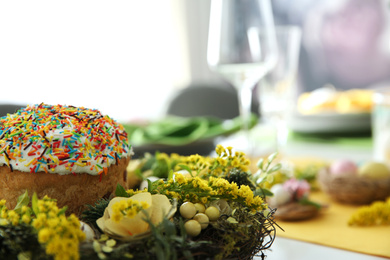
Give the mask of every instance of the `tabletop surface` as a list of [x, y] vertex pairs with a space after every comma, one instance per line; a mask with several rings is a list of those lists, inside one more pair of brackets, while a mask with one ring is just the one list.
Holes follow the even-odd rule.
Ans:
[[[372, 147], [370, 138], [352, 138], [349, 140], [344, 138], [342, 141], [336, 138], [323, 139], [309, 138], [290, 138], [283, 152], [285, 157], [320, 158], [325, 160], [346, 159], [350, 159], [357, 162], [362, 161], [366, 161], [372, 159]], [[315, 259], [319, 260], [326, 259], [342, 259], [369, 260], [388, 259], [379, 256], [364, 254], [336, 248], [288, 238], [277, 236], [271, 248], [264, 252], [267, 260], [283, 260], [287, 259], [292, 260], [307, 260]], [[272, 137], [268, 136], [265, 138], [259, 138], [263, 141], [267, 138], [268, 142]], [[261, 147], [265, 148], [266, 144], [262, 141]], [[262, 259], [259, 255], [256, 259]], [[234, 148], [234, 143], [231, 144]]]
[[[295, 260], [315, 259], [319, 260], [326, 259], [343, 259], [366, 260], [384, 259], [385, 258], [363, 254], [315, 244], [299, 241], [281, 237], [277, 237], [270, 251], [267, 251], [267, 260], [280, 260], [284, 259]], [[343, 146], [344, 147], [337, 146], [331, 143], [301, 142], [294, 142], [287, 146], [286, 153], [287, 156], [306, 156], [317, 157], [331, 160], [340, 158], [351, 159], [357, 161], [371, 159], [372, 152], [370, 148], [365, 147]]]
[[[265, 260], [310, 260], [314, 259], [319, 260], [340, 259], [347, 260], [351, 259], [358, 260], [373, 260], [388, 259], [386, 258], [353, 252], [330, 247], [323, 246], [319, 245], [281, 237], [277, 237], [274, 242], [270, 250], [265, 251], [266, 256]], [[262, 257], [256, 257], [255, 260], [260, 260]]]

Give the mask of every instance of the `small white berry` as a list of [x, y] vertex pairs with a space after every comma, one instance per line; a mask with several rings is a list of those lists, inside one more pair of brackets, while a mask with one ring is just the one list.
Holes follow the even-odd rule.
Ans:
[[193, 218], [196, 213], [196, 209], [194, 204], [190, 202], [186, 202], [182, 204], [180, 208], [180, 212], [181, 216], [187, 219], [189, 219]]
[[205, 213], [208, 217], [210, 221], [215, 221], [219, 218], [220, 214], [219, 208], [218, 210], [216, 207], [212, 206], [206, 209]]
[[205, 207], [203, 204], [199, 203], [196, 203], [194, 204], [196, 209], [197, 213], [204, 213], [206, 208]]
[[207, 227], [209, 223], [209, 218], [206, 214], [202, 213], [197, 213], [194, 217], [193, 219], [199, 222], [201, 226], [202, 229], [208, 228]]
[[186, 232], [188, 235], [194, 237], [200, 234], [201, 230], [201, 224], [199, 224], [199, 222], [195, 220], [188, 220], [184, 225]]

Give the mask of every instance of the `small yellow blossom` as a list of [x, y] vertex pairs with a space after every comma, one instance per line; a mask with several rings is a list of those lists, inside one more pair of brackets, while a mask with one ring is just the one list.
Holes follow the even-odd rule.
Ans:
[[40, 230], [38, 234], [38, 241], [41, 243], [47, 243], [53, 234], [53, 233], [52, 229], [48, 228], [44, 228]]
[[8, 209], [6, 208], [2, 208], [0, 215], [0, 218], [4, 218], [4, 219], [8, 217]]
[[23, 223], [28, 224], [30, 224], [31, 220], [31, 217], [29, 215], [25, 214], [21, 217], [23, 218], [21, 219]]
[[5, 226], [9, 224], [9, 221], [6, 219], [0, 218], [0, 226]]
[[24, 205], [23, 205], [21, 209], [21, 213], [23, 214], [27, 212], [29, 209], [29, 207], [28, 207]]
[[207, 197], [203, 197], [202, 196], [201, 201], [203, 204], [207, 204], [208, 202], [208, 198]]
[[119, 222], [124, 217], [132, 218], [136, 215], [141, 211], [148, 208], [150, 206], [147, 202], [143, 201], [142, 202], [134, 200], [129, 199], [127, 200], [121, 200], [117, 202], [112, 205], [112, 211], [113, 209], [112, 217], [115, 222]]

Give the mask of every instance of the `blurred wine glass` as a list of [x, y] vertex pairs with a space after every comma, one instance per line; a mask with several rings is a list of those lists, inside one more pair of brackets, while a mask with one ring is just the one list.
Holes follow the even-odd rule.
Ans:
[[302, 35], [300, 27], [288, 25], [290, 26], [275, 26], [278, 51], [278, 59], [276, 65], [264, 78], [259, 85], [260, 89], [259, 93], [260, 107], [260, 113], [263, 120], [272, 124], [276, 132], [275, 149], [280, 152], [284, 147], [287, 141], [288, 132], [287, 125], [287, 121], [296, 107], [297, 94], [297, 78], [300, 48]]
[[249, 132], [251, 116], [251, 106], [253, 89], [262, 78], [273, 68], [276, 63], [277, 57], [277, 51], [272, 10], [270, 0], [212, 0], [211, 4], [207, 59], [210, 69], [218, 73], [238, 90], [240, 115], [243, 121], [243, 131], [245, 135], [244, 139], [240, 143], [240, 147], [234, 147], [238, 150], [241, 150], [249, 154], [253, 152], [253, 148], [249, 139]]

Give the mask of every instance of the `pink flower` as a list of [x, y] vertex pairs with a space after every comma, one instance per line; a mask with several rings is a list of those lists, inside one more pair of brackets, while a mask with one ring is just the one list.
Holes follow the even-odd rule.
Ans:
[[283, 188], [289, 192], [290, 192], [293, 198], [293, 200], [299, 200], [303, 198], [308, 196], [310, 191], [310, 184], [305, 180], [298, 180], [294, 178], [292, 178], [288, 180], [283, 184]]

